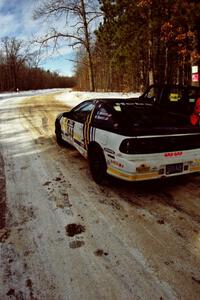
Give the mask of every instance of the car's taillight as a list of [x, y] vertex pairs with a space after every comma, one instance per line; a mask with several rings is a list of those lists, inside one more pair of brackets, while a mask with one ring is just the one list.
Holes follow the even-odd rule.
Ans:
[[124, 139], [121, 144], [119, 149], [122, 153], [129, 154], [141, 154], [160, 153], [167, 152], [180, 151], [200, 148], [200, 138], [199, 134], [197, 135], [191, 135], [185, 134], [187, 135], [173, 136], [163, 136], [147, 137], [130, 138]]
[[136, 138], [132, 138], [134, 139], [127, 139], [123, 140], [120, 146], [120, 151], [123, 153], [128, 154], [132, 154], [133, 152], [134, 147], [136, 143]]

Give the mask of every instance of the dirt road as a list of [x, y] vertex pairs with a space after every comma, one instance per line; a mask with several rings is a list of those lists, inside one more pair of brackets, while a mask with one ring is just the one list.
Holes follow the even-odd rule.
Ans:
[[[22, 101], [17, 100], [7, 101], [0, 104], [0, 148], [2, 156], [0, 160], [1, 215], [0, 240], [1, 255], [0, 262], [0, 300], [14, 299], [27, 300], [58, 300], [129, 299], [159, 299], [200, 299], [200, 174], [168, 180], [133, 184], [112, 180], [104, 187], [96, 185], [92, 180], [88, 170], [87, 162], [72, 148], [64, 149], [56, 145], [54, 134], [54, 122], [56, 114], [66, 109], [65, 105], [55, 100], [53, 95], [33, 97]], [[5, 171], [6, 185], [3, 175]]]

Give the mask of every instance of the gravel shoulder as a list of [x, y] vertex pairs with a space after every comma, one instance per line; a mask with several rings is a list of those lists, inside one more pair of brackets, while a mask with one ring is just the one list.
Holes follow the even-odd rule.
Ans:
[[35, 299], [39, 300], [76, 299], [149, 299], [199, 299], [200, 287], [200, 175], [192, 175], [168, 180], [128, 184], [111, 178], [105, 186], [99, 186], [92, 181], [86, 161], [72, 148], [62, 148], [56, 145], [54, 133], [54, 122], [57, 114], [69, 108], [64, 104], [56, 99], [56, 95], [37, 96], [21, 100], [14, 100], [1, 103], [0, 108], [1, 119], [0, 126], [0, 147], [2, 155], [0, 159], [0, 177], [1, 199], [1, 215], [6, 217], [0, 224], [0, 247], [1, 251], [0, 266], [0, 299]]

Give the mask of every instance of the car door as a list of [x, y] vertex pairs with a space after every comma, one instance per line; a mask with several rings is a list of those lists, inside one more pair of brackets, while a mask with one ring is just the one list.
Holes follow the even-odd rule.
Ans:
[[87, 155], [87, 142], [86, 137], [89, 124], [90, 116], [95, 106], [94, 101], [86, 101], [73, 109], [68, 116], [67, 122], [66, 125], [66, 130], [73, 144], [82, 155], [86, 157]]
[[114, 106], [116, 110], [113, 109], [111, 104], [107, 105], [104, 103], [100, 103], [97, 107], [93, 115], [93, 119], [91, 125], [91, 126], [95, 128], [95, 130], [93, 136], [93, 140], [95, 140], [102, 148], [103, 149], [108, 147], [112, 150], [114, 146], [115, 148], [115, 140], [112, 139], [115, 137], [114, 133], [116, 133], [118, 129], [119, 125], [117, 120], [118, 120], [117, 116], [119, 112], [118, 109], [119, 108], [117, 104], [115, 105]]

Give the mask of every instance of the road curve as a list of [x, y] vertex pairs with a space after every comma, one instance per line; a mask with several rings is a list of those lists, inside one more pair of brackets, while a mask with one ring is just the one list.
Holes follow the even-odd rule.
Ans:
[[[51, 94], [23, 99], [15, 99], [0, 102], [0, 148], [2, 156], [1, 162], [1, 204], [4, 198], [4, 213], [6, 220], [0, 228], [0, 246], [1, 250], [0, 269], [0, 299], [74, 300], [112, 299], [149, 299], [199, 299], [200, 287], [200, 175], [192, 175], [168, 180], [131, 184], [110, 179], [106, 186], [99, 186], [92, 181], [86, 161], [73, 148], [61, 148], [56, 145], [54, 133], [54, 122], [56, 114], [68, 108]], [[6, 186], [3, 178], [5, 172]]]

